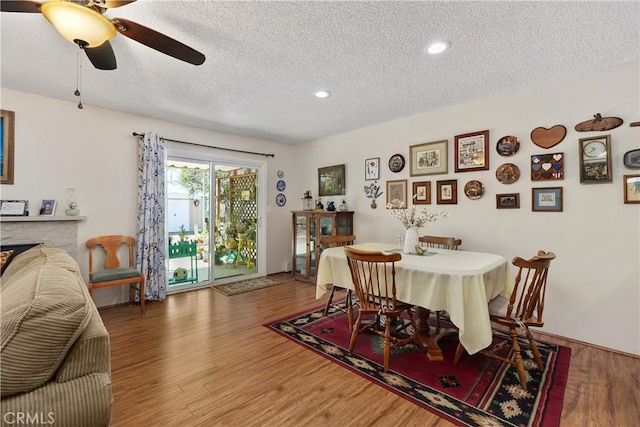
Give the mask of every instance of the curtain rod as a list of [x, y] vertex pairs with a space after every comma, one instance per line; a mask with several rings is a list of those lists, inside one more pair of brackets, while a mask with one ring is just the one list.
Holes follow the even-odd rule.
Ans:
[[[170, 142], [174, 142], [186, 144], [191, 145], [211, 148], [241, 153], [250, 154], [260, 155], [268, 157], [275, 157], [275, 155], [270, 153], [264, 153], [248, 151], [222, 147], [218, 147], [202, 144], [190, 142], [171, 139], [161, 137], [162, 140]], [[133, 132], [132, 135], [136, 137], [143, 137], [146, 135], [143, 133], [139, 133]]]

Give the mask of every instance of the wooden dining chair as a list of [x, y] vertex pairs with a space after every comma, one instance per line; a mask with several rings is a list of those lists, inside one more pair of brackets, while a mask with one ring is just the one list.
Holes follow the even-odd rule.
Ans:
[[[349, 328], [352, 329], [353, 325], [353, 308], [354, 302], [352, 298], [352, 291], [333, 284], [331, 286], [331, 292], [327, 300], [323, 314], [324, 316], [328, 315], [329, 310], [332, 306], [337, 309], [346, 313], [347, 312]], [[354, 244], [356, 237], [355, 235], [338, 235], [334, 236], [325, 236], [320, 238], [320, 246], [322, 250], [329, 248], [350, 245]], [[346, 290], [345, 303], [344, 307], [337, 304], [333, 304], [333, 300], [335, 291]]]
[[[545, 302], [548, 270], [551, 262], [555, 258], [555, 254], [551, 252], [538, 251], [537, 255], [528, 260], [518, 257], [512, 259], [512, 264], [519, 269], [515, 281], [515, 285], [510, 298], [499, 296], [490, 301], [489, 306], [490, 320], [494, 323], [508, 328], [513, 348], [513, 358], [508, 359], [486, 350], [479, 351], [483, 355], [501, 360], [516, 366], [522, 389], [527, 391], [527, 381], [517, 333], [519, 327], [524, 330], [538, 369], [543, 369], [543, 365], [538, 348], [528, 327], [542, 327], [544, 323], [542, 318]], [[459, 343], [454, 359], [454, 363], [458, 362], [464, 352], [464, 347]]]
[[[462, 240], [454, 237], [448, 237], [425, 235], [419, 237], [419, 241], [422, 247], [427, 247], [444, 249], [453, 250], [457, 250], [460, 245], [462, 244]], [[440, 330], [440, 323], [445, 312], [441, 311], [435, 311], [436, 330], [436, 334], [438, 334]]]
[[418, 238], [421, 246], [453, 250], [457, 250], [462, 243], [461, 239], [459, 239], [452, 237], [445, 237], [425, 235]]
[[[129, 299], [130, 303], [133, 303], [135, 291], [138, 290], [140, 295], [140, 300], [141, 314], [145, 314], [145, 278], [140, 271], [134, 268], [134, 252], [135, 238], [130, 236], [118, 235], [107, 235], [89, 239], [86, 243], [87, 248], [89, 248], [89, 281], [88, 286], [90, 295], [93, 296], [93, 290], [97, 288], [126, 285], [130, 285]], [[101, 247], [105, 253], [105, 259], [103, 265], [103, 269], [94, 269], [94, 251]], [[126, 245], [128, 252], [128, 260], [125, 264], [129, 267], [121, 267], [121, 263], [118, 254], [122, 245]]]
[[[390, 350], [415, 342], [422, 351], [424, 347], [411, 311], [412, 305], [396, 300], [395, 263], [401, 260], [402, 255], [398, 253], [387, 254], [377, 251], [362, 251], [346, 245], [344, 249], [358, 301], [359, 307], [358, 316], [354, 325], [350, 342], [349, 351], [353, 352], [359, 333], [366, 331], [372, 332], [384, 337], [384, 370], [388, 372], [390, 361]], [[403, 312], [407, 312], [409, 323], [405, 322], [400, 317]], [[375, 317], [371, 323], [363, 324], [364, 317]], [[380, 320], [384, 317], [384, 333], [381, 329]]]

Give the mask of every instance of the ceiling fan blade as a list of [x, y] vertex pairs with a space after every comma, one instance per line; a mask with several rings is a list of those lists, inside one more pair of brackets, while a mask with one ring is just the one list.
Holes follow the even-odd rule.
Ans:
[[97, 47], [91, 48], [84, 48], [85, 51], [89, 59], [95, 68], [102, 70], [113, 70], [117, 68], [116, 60], [114, 52], [108, 40], [101, 45]]
[[127, 5], [128, 4], [135, 2], [137, 0], [104, 0], [102, 3], [104, 8], [115, 8]]
[[34, 13], [40, 13], [40, 2], [31, 1], [27, 0], [19, 0], [15, 1], [0, 1], [0, 11], [5, 12], [11, 12]]
[[149, 47], [180, 60], [196, 65], [201, 65], [205, 60], [205, 56], [201, 53], [186, 45], [154, 30], [137, 23], [121, 18], [115, 18], [111, 20], [115, 27], [121, 34]]

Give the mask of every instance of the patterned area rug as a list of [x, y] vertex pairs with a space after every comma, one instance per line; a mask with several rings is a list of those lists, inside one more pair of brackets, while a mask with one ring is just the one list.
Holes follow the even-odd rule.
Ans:
[[213, 289], [227, 296], [230, 296], [255, 290], [277, 285], [284, 283], [282, 281], [265, 277], [258, 277], [260, 278], [255, 278], [231, 283], [212, 286]]
[[[296, 315], [264, 325], [307, 348], [459, 426], [559, 426], [568, 372], [571, 348], [537, 341], [545, 367], [542, 371], [538, 370], [529, 349], [525, 357], [529, 391], [521, 390], [516, 369], [511, 365], [478, 354], [471, 356], [465, 354], [457, 365], [452, 364], [457, 344], [455, 334], [441, 339], [439, 343], [443, 351], [445, 362], [429, 362], [414, 344], [391, 351], [390, 370], [385, 374], [383, 367], [382, 338], [374, 334], [360, 333], [353, 354], [348, 353], [350, 334], [345, 314], [333, 309], [326, 318], [322, 316], [322, 307], [309, 312]], [[512, 351], [508, 335], [496, 334], [490, 350], [507, 356]]]

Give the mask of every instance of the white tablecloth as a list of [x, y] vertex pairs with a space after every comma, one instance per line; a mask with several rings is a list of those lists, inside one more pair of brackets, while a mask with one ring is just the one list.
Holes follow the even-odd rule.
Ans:
[[[451, 320], [459, 329], [459, 339], [470, 355], [489, 346], [492, 340], [492, 335], [488, 309], [488, 301], [501, 294], [509, 296], [513, 285], [507, 261], [504, 257], [493, 254], [428, 248], [431, 256], [402, 254], [402, 260], [396, 263], [396, 276], [397, 298], [401, 301], [432, 310], [445, 310], [449, 313]], [[320, 300], [327, 291], [327, 285], [332, 284], [347, 288], [354, 289], [343, 247], [337, 247], [324, 250], [321, 255], [316, 282], [316, 298]], [[390, 251], [399, 252], [397, 245], [386, 243], [365, 243], [352, 246], [362, 250]]]

